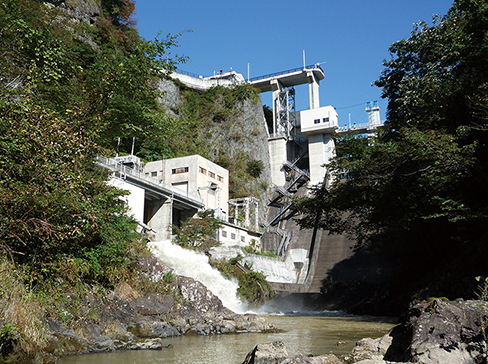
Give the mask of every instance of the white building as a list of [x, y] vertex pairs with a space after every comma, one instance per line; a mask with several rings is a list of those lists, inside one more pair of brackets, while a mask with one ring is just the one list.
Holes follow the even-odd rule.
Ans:
[[211, 209], [216, 211], [216, 216], [226, 221], [228, 215], [229, 177], [228, 170], [198, 155], [156, 161], [147, 163], [144, 167], [144, 172], [146, 176], [159, 179], [187, 194], [195, 195], [203, 199], [206, 209]]
[[325, 173], [324, 164], [327, 164], [335, 155], [335, 143], [332, 135], [335, 134], [338, 128], [338, 115], [335, 109], [331, 106], [326, 106], [313, 109], [304, 110], [299, 113], [300, 132], [308, 138], [309, 159], [310, 185], [322, 184], [324, 181]]
[[[261, 235], [258, 231], [258, 223], [257, 219], [259, 206], [257, 199], [247, 198], [229, 201], [229, 174], [228, 170], [198, 155], [149, 162], [144, 167], [144, 173], [146, 177], [152, 177], [172, 186], [186, 194], [200, 197], [204, 202], [206, 210], [210, 209], [215, 211], [215, 217], [223, 220], [223, 227], [217, 232], [217, 240], [225, 246], [232, 246], [237, 245], [246, 246], [254, 241], [259, 241]], [[192, 216], [177, 216], [173, 210], [173, 224], [178, 226], [181, 220]], [[232, 208], [232, 214], [229, 213], [229, 203]]]

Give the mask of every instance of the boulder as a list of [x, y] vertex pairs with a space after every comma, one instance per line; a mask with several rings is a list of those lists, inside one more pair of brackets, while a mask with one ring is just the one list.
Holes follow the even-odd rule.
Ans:
[[191, 278], [185, 277], [179, 277], [178, 281], [179, 289], [183, 297], [187, 300], [189, 305], [200, 314], [204, 314], [210, 312], [220, 312], [224, 310], [224, 307], [220, 299], [216, 296], [201, 283]]
[[287, 359], [281, 363], [284, 364], [340, 364], [344, 363], [335, 356], [336, 355], [330, 354], [325, 354], [327, 355], [313, 356], [304, 356], [300, 355], [292, 359]]
[[283, 341], [278, 341], [271, 343], [258, 344], [251, 352], [249, 352], [243, 364], [343, 364], [335, 355], [331, 354], [316, 356], [307, 356], [299, 355], [293, 358], [289, 358], [285, 345]]
[[243, 364], [280, 364], [284, 362], [288, 357], [288, 353], [286, 349], [283, 341], [277, 341], [272, 343], [266, 343], [257, 345], [251, 352], [249, 352], [244, 361]]
[[468, 301], [458, 300], [451, 302], [446, 302], [440, 299], [436, 299], [428, 302], [422, 302], [412, 305], [403, 322], [395, 327], [387, 334], [381, 338], [375, 339], [361, 339], [351, 353], [342, 358], [347, 364], [356, 363], [366, 364], [409, 363], [437, 364], [442, 363], [471, 364], [486, 363], [487, 353], [487, 343], [484, 329], [488, 321], [488, 303], [481, 301]]
[[443, 363], [477, 363], [486, 362], [487, 346], [484, 329], [488, 319], [488, 311], [486, 302], [478, 301], [471, 301], [465, 302], [461, 300], [450, 303], [437, 299], [429, 303], [420, 303], [412, 307], [407, 325], [412, 333], [409, 351], [411, 362], [421, 362], [426, 364]]
[[132, 308], [138, 313], [142, 315], [151, 315], [149, 316], [165, 314], [171, 311], [174, 304], [174, 298], [169, 295], [162, 295], [158, 293], [154, 293], [143, 297], [133, 299], [130, 303]]

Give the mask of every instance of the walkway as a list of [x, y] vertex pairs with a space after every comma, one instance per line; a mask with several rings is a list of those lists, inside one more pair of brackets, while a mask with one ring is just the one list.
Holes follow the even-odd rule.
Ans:
[[205, 207], [204, 202], [202, 198], [184, 192], [162, 181], [145, 175], [144, 173], [129, 167], [117, 161], [113, 158], [108, 158], [101, 156], [97, 156], [96, 160], [96, 164], [101, 167], [108, 169], [114, 172], [114, 177], [122, 179], [131, 184], [144, 189], [145, 191], [145, 197], [150, 200], [154, 200], [172, 198], [175, 205], [185, 209], [200, 209]]
[[323, 70], [317, 65], [310, 65], [303, 68], [297, 68], [289, 70], [266, 75], [250, 79], [249, 84], [263, 92], [274, 91], [273, 84], [274, 80], [277, 80], [283, 87], [291, 87], [304, 84], [309, 84], [311, 75], [318, 81], [324, 80], [325, 76]]

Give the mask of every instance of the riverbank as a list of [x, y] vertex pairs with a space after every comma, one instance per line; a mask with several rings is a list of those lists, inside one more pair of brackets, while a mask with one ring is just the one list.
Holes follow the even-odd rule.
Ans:
[[450, 302], [440, 299], [414, 303], [405, 315], [401, 318], [401, 322], [383, 336], [375, 339], [370, 338], [360, 339], [350, 354], [339, 356], [328, 354], [313, 356], [305, 356], [301, 355], [293, 357], [288, 354], [285, 342], [279, 341], [257, 345], [253, 350], [249, 352], [243, 364], [264, 364], [268, 363], [287, 364], [301, 364], [305, 363], [314, 364], [368, 364], [409, 363], [438, 364], [443, 363], [470, 364], [487, 363], [487, 340], [485, 331], [488, 318], [488, 303], [484, 301], [465, 301], [461, 299]]
[[[26, 329], [20, 332], [15, 325], [8, 324], [0, 318], [1, 335], [0, 350], [0, 363], [50, 363], [66, 355], [107, 352], [123, 349], [161, 349], [165, 346], [163, 338], [185, 335], [203, 335], [226, 334], [249, 332], [273, 332], [278, 330], [261, 316], [250, 314], [238, 314], [224, 307], [221, 300], [201, 283], [193, 279], [176, 275], [171, 269], [152, 257], [147, 256], [140, 259], [135, 270], [145, 290], [140, 290], [123, 280], [112, 290], [104, 289], [99, 286], [84, 286], [76, 291], [70, 285], [52, 301], [52, 307], [37, 307], [35, 313], [39, 326], [35, 336], [39, 346], [33, 347], [34, 338], [25, 338]], [[0, 301], [0, 313], [9, 310], [17, 310], [20, 315], [26, 315], [20, 302]]]
[[241, 364], [249, 351], [258, 344], [267, 342], [284, 341], [290, 356], [316, 354], [333, 353], [338, 356], [350, 353], [357, 341], [364, 337], [378, 338], [390, 330], [394, 325], [388, 321], [371, 317], [345, 316], [338, 312], [318, 312], [313, 315], [283, 315], [269, 314], [265, 315], [268, 322], [279, 328], [280, 332], [270, 333], [252, 333], [221, 335], [186, 335], [162, 339], [166, 347], [161, 350], [121, 350], [107, 353], [73, 356], [62, 358], [58, 364], [93, 364], [97, 363], [112, 364], [126, 363], [139, 364], [151, 363], [178, 364], [184, 363], [199, 364], [213, 364], [217, 363], [234, 364]]

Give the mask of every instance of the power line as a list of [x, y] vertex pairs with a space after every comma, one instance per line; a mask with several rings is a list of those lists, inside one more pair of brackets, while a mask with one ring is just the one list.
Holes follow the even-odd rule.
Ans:
[[364, 102], [362, 103], [353, 105], [344, 107], [336, 108], [336, 110], [351, 108], [360, 106], [368, 104], [366, 103], [368, 102]]

